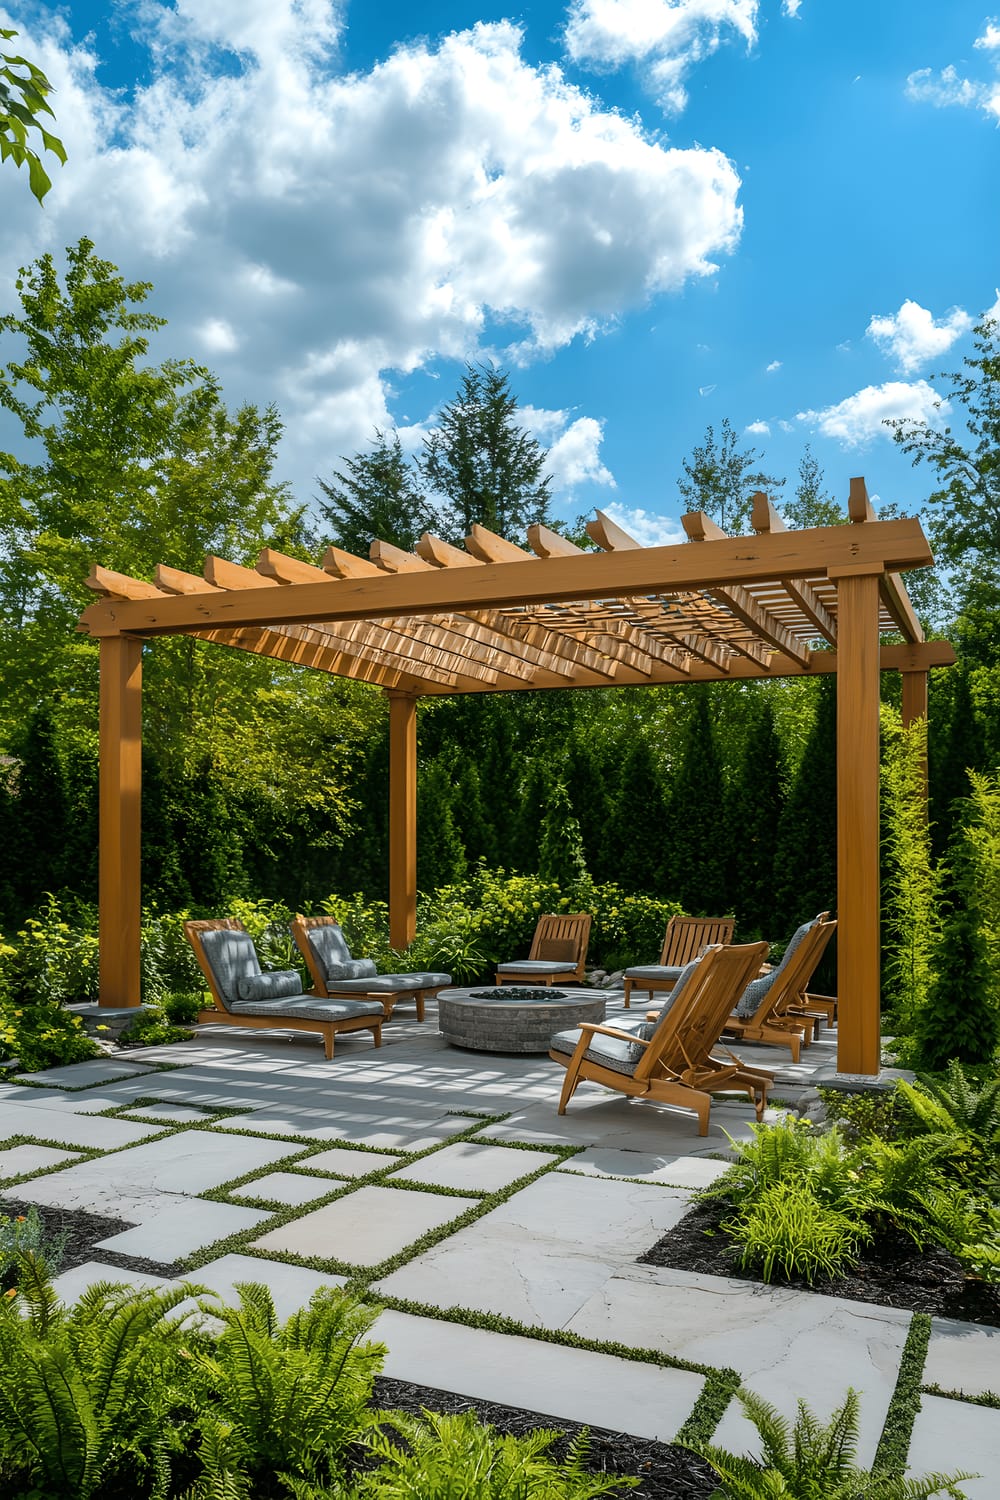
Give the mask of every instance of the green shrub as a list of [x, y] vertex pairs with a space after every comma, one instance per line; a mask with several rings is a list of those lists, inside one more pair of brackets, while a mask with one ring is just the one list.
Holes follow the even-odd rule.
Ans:
[[818, 1091], [827, 1112], [828, 1119], [836, 1123], [847, 1139], [858, 1140], [872, 1135], [891, 1140], [899, 1134], [901, 1105], [895, 1089], [866, 1090], [854, 1093], [820, 1087]]
[[98, 993], [98, 949], [96, 909], [81, 903], [71, 903], [64, 911], [54, 896], [49, 895], [38, 917], [29, 918], [13, 938], [0, 944], [0, 994], [18, 1005], [45, 1001], [57, 1003], [96, 1001]]
[[25, 1002], [19, 1005], [8, 1001], [0, 1005], [0, 1054], [9, 1057], [17, 1057], [22, 1071], [31, 1072], [84, 1060], [98, 1055], [100, 1050], [84, 1030], [79, 1016], [50, 1001], [43, 1000], [33, 1003]]
[[844, 1403], [824, 1426], [801, 1400], [793, 1427], [770, 1404], [746, 1390], [739, 1391], [740, 1404], [762, 1439], [762, 1460], [758, 1461], [706, 1443], [688, 1445], [710, 1463], [721, 1480], [720, 1500], [859, 1500], [920, 1500], [942, 1492], [962, 1500], [965, 1492], [957, 1488], [958, 1482], [979, 1476], [966, 1473], [946, 1475], [936, 1473], [920, 1479], [904, 1479], [896, 1475], [862, 1470], [855, 1464], [858, 1439], [858, 1395], [850, 1388]]
[[57, 1274], [64, 1255], [68, 1231], [53, 1235], [47, 1234], [37, 1208], [32, 1206], [27, 1214], [13, 1217], [0, 1215], [0, 1291], [6, 1292], [17, 1285], [18, 1268], [24, 1256], [30, 1254], [50, 1277]]
[[818, 1277], [836, 1277], [856, 1262], [859, 1245], [873, 1236], [861, 1216], [821, 1203], [809, 1181], [790, 1179], [766, 1185], [739, 1214], [722, 1225], [740, 1248], [740, 1264], [757, 1268], [768, 1283], [778, 1271], [785, 1279], [801, 1276], [810, 1284]]
[[163, 997], [162, 1005], [167, 1018], [175, 1025], [182, 1026], [194, 1023], [203, 1007], [203, 1000], [201, 994], [185, 992], [168, 994]]
[[149, 1006], [136, 1015], [135, 1019], [119, 1033], [118, 1043], [122, 1048], [166, 1045], [191, 1039], [192, 1032], [183, 1026], [174, 1024], [164, 1007]]

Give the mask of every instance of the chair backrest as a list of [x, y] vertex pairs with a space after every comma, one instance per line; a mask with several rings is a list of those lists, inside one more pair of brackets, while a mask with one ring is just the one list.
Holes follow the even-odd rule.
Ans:
[[634, 1076], [639, 1079], [666, 1071], [678, 1073], [705, 1065], [713, 1046], [717, 1043], [735, 1002], [766, 956], [769, 944], [762, 942], [733, 946], [715, 945], [706, 951], [684, 984], [683, 993], [656, 1026]]
[[584, 976], [584, 969], [592, 920], [591, 913], [584, 912], [573, 914], [543, 914], [538, 920], [528, 960], [545, 960], [576, 964], [576, 976], [582, 980]]
[[326, 993], [326, 983], [331, 963], [349, 963], [352, 957], [341, 928], [332, 917], [307, 917], [297, 914], [291, 924], [292, 935], [306, 963], [317, 992], [322, 995]]
[[184, 932], [193, 949], [197, 961], [207, 982], [217, 1009], [228, 1011], [232, 1002], [237, 999], [238, 979], [260, 974], [262, 970], [253, 942], [244, 925], [238, 919], [224, 918], [213, 920], [188, 920], [183, 923]]
[[793, 948], [791, 942], [781, 962], [769, 977], [771, 983], [761, 997], [755, 1010], [746, 1018], [759, 1027], [771, 1015], [779, 1016], [800, 997], [805, 990], [837, 926], [836, 920], [827, 920], [828, 913], [821, 913], [805, 930]]
[[668, 921], [659, 964], [670, 966], [683, 966], [699, 955], [706, 946], [718, 944], [725, 945], [731, 944], [735, 926], [734, 918], [708, 918], [674, 915]]

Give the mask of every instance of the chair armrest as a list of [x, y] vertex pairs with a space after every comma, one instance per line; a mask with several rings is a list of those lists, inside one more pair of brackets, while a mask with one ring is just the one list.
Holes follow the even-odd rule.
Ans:
[[591, 1023], [583, 1022], [579, 1028], [582, 1032], [605, 1035], [643, 1046], [649, 1046], [649, 1039], [642, 1038], [633, 1033], [619, 1030], [600, 1023]]

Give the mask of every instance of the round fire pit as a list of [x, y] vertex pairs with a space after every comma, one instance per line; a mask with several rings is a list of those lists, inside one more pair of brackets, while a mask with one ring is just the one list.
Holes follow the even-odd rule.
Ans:
[[530, 989], [510, 986], [497, 989], [455, 989], [438, 995], [439, 1030], [449, 1043], [472, 1050], [519, 1053], [546, 1053], [549, 1047], [549, 1039], [554, 1032], [586, 1022], [602, 1022], [605, 1015], [605, 997], [603, 993], [542, 988]]

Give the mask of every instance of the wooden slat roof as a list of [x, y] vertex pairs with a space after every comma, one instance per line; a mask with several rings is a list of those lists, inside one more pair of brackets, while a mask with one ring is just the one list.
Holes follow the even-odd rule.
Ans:
[[917, 520], [875, 520], [862, 480], [852, 480], [848, 525], [787, 532], [767, 496], [754, 496], [751, 537], [730, 538], [700, 511], [684, 516], [686, 545], [645, 548], [599, 511], [587, 529], [599, 552], [585, 551], [540, 524], [529, 528], [527, 549], [474, 525], [463, 549], [426, 534], [411, 554], [376, 539], [366, 560], [329, 547], [321, 567], [265, 549], [253, 569], [210, 556], [201, 576], [161, 564], [151, 583], [94, 566], [86, 583], [102, 597], [82, 614], [81, 628], [95, 636], [186, 634], [404, 692], [438, 694], [759, 678], [836, 671], [838, 577], [861, 572], [879, 575], [880, 632], [903, 637], [903, 643], [882, 647], [882, 666], [918, 670], [955, 660], [947, 642], [927, 643], [898, 572], [933, 561]]

